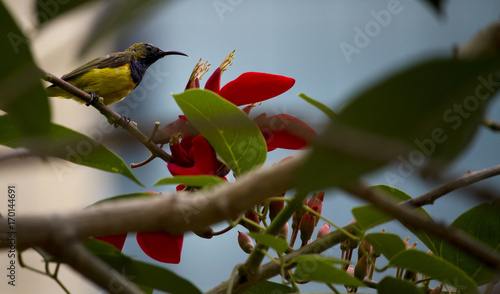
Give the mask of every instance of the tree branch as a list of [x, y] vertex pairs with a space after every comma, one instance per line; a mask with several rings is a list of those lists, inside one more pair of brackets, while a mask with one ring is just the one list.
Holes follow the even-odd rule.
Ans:
[[[499, 174], [500, 170], [500, 165], [474, 172], [470, 172], [460, 178], [453, 180], [417, 197], [410, 199], [399, 204], [396, 210], [399, 210], [402, 205], [409, 209], [423, 206], [433, 204], [435, 200], [457, 189], [473, 184], [482, 180]], [[285, 256], [284, 259], [285, 263], [289, 263], [296, 257], [305, 254], [315, 254], [320, 253], [348, 239], [349, 237], [337, 230], [327, 235], [304, 247]], [[241, 280], [240, 276], [236, 276], [236, 280], [241, 282], [234, 284], [233, 293], [239, 293], [249, 289], [253, 286], [279, 274], [280, 274], [280, 266], [272, 261], [254, 270], [252, 275], [246, 275], [247, 280]], [[209, 291], [205, 294], [226, 293], [230, 281], [225, 281]], [[342, 228], [353, 234], [358, 234], [355, 223]], [[477, 240], [474, 244], [474, 248], [477, 247]], [[289, 268], [293, 268], [296, 264], [292, 264]], [[486, 251], [492, 251], [489, 247]], [[445, 231], [450, 228], [444, 227]]]
[[53, 224], [52, 230], [59, 233], [54, 235], [52, 246], [44, 246], [46, 250], [60, 261], [69, 265], [75, 270], [87, 278], [95, 283], [103, 289], [113, 290], [114, 289], [120, 289], [120, 293], [133, 294], [139, 294], [143, 293], [137, 286], [97, 257], [90, 253], [83, 245], [71, 227], [66, 226], [58, 222]]
[[[17, 245], [21, 248], [51, 244], [55, 234], [51, 229], [57, 221], [73, 229], [80, 238], [92, 236], [112, 235], [126, 233], [132, 231], [165, 231], [172, 234], [181, 234], [185, 232], [204, 228], [208, 225], [234, 218], [251, 207], [283, 192], [293, 187], [295, 173], [304, 160], [304, 155], [299, 155], [272, 167], [259, 169], [241, 176], [235, 184], [224, 184], [194, 193], [162, 194], [156, 196], [119, 200], [101, 203], [80, 211], [74, 211], [52, 215], [26, 216], [16, 218], [17, 228]], [[0, 248], [8, 248], [8, 243], [6, 239], [6, 227], [0, 227]]]
[[500, 131], [500, 122], [498, 122], [488, 118], [484, 118], [483, 123], [483, 124], [491, 130], [494, 131]]
[[417, 230], [421, 230], [438, 237], [458, 248], [479, 259], [484, 263], [495, 270], [500, 272], [500, 255], [493, 250], [488, 246], [478, 241], [467, 234], [453, 227], [438, 223], [422, 216], [416, 212], [408, 205], [398, 205], [392, 201], [385, 195], [378, 191], [366, 187], [359, 182], [354, 185], [346, 186], [342, 188], [351, 194], [372, 204], [382, 211], [394, 217], [402, 223]]
[[413, 206], [418, 207], [429, 204], [433, 204], [437, 199], [455, 190], [478, 182], [491, 177], [496, 176], [500, 174], [500, 164], [492, 167], [481, 170], [474, 172], [469, 172], [461, 177], [443, 184], [436, 188], [422, 195], [412, 199], [408, 201], [408, 204]]
[[[106, 117], [109, 121], [121, 126], [141, 142], [153, 155], [162, 159], [166, 162], [171, 162], [172, 160], [170, 155], [157, 145], [147, 136], [141, 132], [133, 122], [128, 122], [120, 115], [102, 103], [97, 102], [92, 104], [98, 111]], [[42, 73], [42, 79], [47, 81], [86, 102], [91, 102], [91, 95], [87, 93], [67, 82], [41, 69], [39, 69]]]
[[[291, 253], [284, 256], [284, 263], [287, 264], [293, 261], [294, 258], [307, 254], [318, 254], [334, 246], [347, 239], [349, 237], [338, 230], [336, 230], [317, 240]], [[246, 276], [247, 280], [243, 281], [240, 281], [238, 275], [235, 280], [241, 283], [235, 283], [231, 293], [241, 293], [255, 285], [267, 280], [270, 278], [280, 274], [281, 267], [273, 261], [271, 261], [261, 266], [251, 275]], [[229, 280], [222, 283], [204, 294], [223, 294], [227, 293], [227, 288], [229, 285]], [[342, 228], [352, 234], [359, 236], [359, 230], [356, 224], [351, 224]], [[297, 264], [291, 264], [287, 269], [293, 268]]]

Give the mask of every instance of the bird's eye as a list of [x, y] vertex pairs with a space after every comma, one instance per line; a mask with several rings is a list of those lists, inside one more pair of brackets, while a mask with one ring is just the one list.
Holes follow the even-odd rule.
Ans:
[[153, 49], [154, 48], [150, 45], [146, 45], [146, 49], [149, 51], [152, 51]]

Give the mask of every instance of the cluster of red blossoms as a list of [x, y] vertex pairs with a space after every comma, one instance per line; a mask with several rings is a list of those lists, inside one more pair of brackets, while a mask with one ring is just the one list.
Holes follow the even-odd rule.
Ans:
[[[173, 162], [167, 163], [167, 168], [173, 176], [184, 175], [213, 175], [224, 178], [230, 171], [228, 167], [217, 159], [216, 152], [206, 139], [193, 128], [185, 116], [180, 115], [178, 119], [166, 126], [162, 131], [165, 135], [163, 141], [169, 143]], [[282, 94], [291, 88], [296, 80], [285, 76], [254, 72], [248, 72], [244, 73], [234, 80], [221, 87], [221, 75], [232, 62], [234, 50], [214, 72], [207, 81], [204, 88], [214, 92], [237, 106], [244, 106], [242, 110], [248, 114], [255, 104]], [[254, 121], [261, 131], [266, 141], [268, 152], [278, 148], [297, 150], [306, 147], [309, 141], [316, 136], [316, 132], [304, 122], [292, 116], [285, 114], [280, 114], [268, 117], [265, 112], [255, 117]], [[163, 232], [137, 232], [137, 242], [148, 256], [158, 261], [168, 263], [179, 263], [182, 249], [183, 236], [172, 236]], [[198, 62], [187, 84], [186, 89], [200, 88], [200, 81], [202, 77], [208, 70], [207, 62], [203, 63]], [[111, 243], [121, 251], [126, 235], [112, 236], [98, 237], [98, 239]], [[190, 188], [179, 184], [177, 191], [184, 190]]]

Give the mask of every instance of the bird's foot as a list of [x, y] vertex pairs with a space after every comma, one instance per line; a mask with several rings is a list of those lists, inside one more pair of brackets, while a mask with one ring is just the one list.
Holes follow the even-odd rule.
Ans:
[[94, 105], [99, 99], [99, 97], [95, 92], [91, 91], [87, 91], [86, 93], [87, 93], [91, 96], [91, 100], [85, 103], [86, 106]]

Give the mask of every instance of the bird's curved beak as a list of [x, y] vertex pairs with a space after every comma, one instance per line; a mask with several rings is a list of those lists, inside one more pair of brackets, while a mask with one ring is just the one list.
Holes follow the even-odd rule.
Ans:
[[186, 54], [178, 51], [161, 51], [160, 54], [161, 58], [162, 57], [169, 55], [182, 55], [188, 57], [190, 57]]

